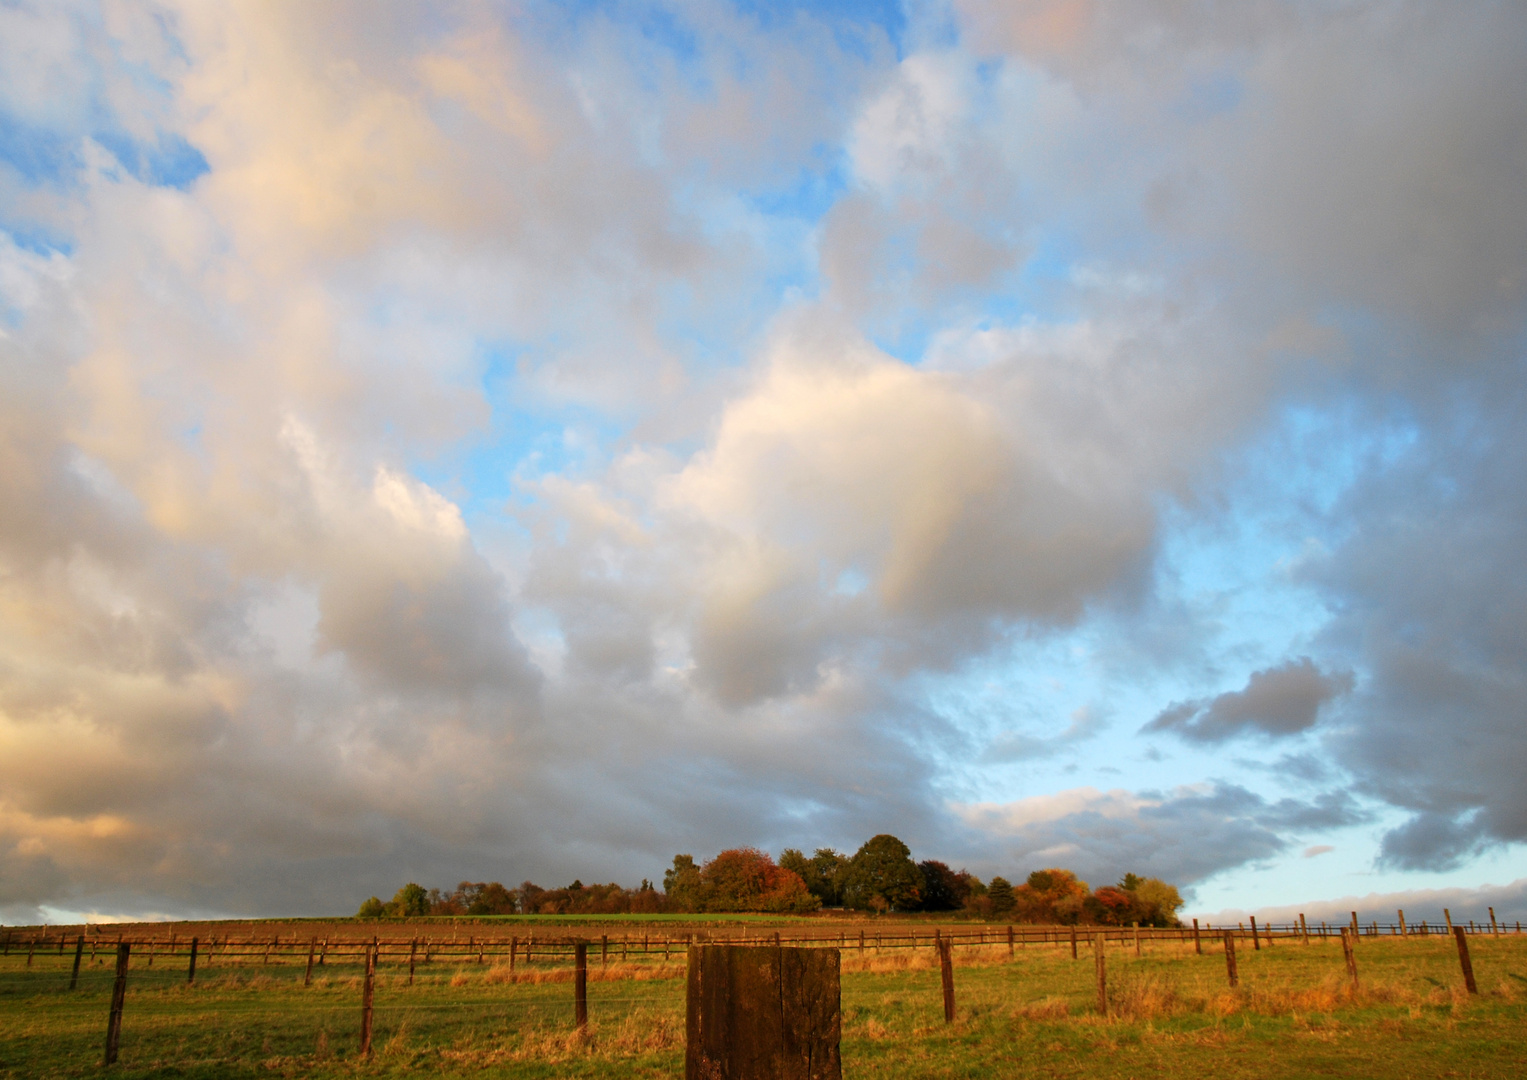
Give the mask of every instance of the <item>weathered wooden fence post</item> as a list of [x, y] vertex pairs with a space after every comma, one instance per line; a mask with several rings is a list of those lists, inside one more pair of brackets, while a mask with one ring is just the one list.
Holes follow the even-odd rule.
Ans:
[[103, 1063], [108, 1066], [113, 1064], [117, 1061], [131, 945], [124, 942], [117, 946], [116, 972], [111, 997]]
[[69, 986], [69, 990], [75, 990], [77, 985], [83, 952], [84, 935], [79, 935], [77, 939], [72, 971]]
[[1403, 909], [1397, 909], [1399, 934], [1400, 936], [1404, 937], [1408, 935]]
[[1070, 926], [1070, 936], [1071, 958], [1075, 961], [1078, 957], [1078, 949], [1077, 930], [1075, 925]]
[[944, 1017], [946, 1023], [952, 1023], [955, 1017], [955, 998], [952, 956], [952, 942], [946, 938], [938, 941], [938, 947], [943, 997]]
[[1097, 1001], [1099, 1014], [1107, 1016], [1108, 1011], [1105, 945], [1104, 934], [1100, 931], [1092, 934], [1095, 959], [1095, 966]]
[[601, 967], [606, 967], [608, 963], [608, 947], [609, 943], [607, 934], [601, 936]]
[[193, 936], [191, 943], [187, 979], [187, 984], [190, 985], [194, 983], [196, 971], [198, 951], [198, 938]]
[[575, 996], [575, 1027], [581, 1031], [586, 1029], [588, 1023], [587, 1004], [587, 942], [580, 939], [574, 944], [575, 974], [574, 982]]
[[1454, 932], [1454, 925], [1451, 919], [1449, 908], [1444, 908], [1444, 913], [1447, 929], [1447, 933], [1451, 936]]
[[691, 945], [688, 950], [685, 1080], [841, 1080], [840, 1036], [841, 1032], [840, 950], [832, 948], [785, 948], [741, 946]]
[[1196, 954], [1202, 955], [1202, 946], [1201, 942], [1199, 920], [1195, 917], [1193, 920], [1193, 936]]
[[1452, 931], [1455, 938], [1461, 967], [1468, 993], [1477, 994], [1478, 992], [1472, 965], [1464, 927], [1454, 927]]
[[416, 959], [416, 955], [418, 944], [418, 939], [416, 938], [411, 940], [410, 944], [409, 963], [409, 974], [408, 985], [412, 986], [414, 982]]
[[304, 987], [311, 987], [312, 973], [316, 957], [317, 941], [316, 937], [310, 939], [310, 945], [308, 953], [304, 981]]
[[1492, 935], [1499, 935], [1499, 930], [1496, 917], [1493, 906], [1487, 908], [1490, 918], [1490, 922]]
[[1229, 986], [1233, 989], [1238, 986], [1238, 970], [1233, 932], [1227, 929], [1223, 936]]
[[1357, 992], [1359, 985], [1357, 965], [1354, 946], [1357, 933], [1349, 928], [1341, 928], [1341, 939], [1345, 961], [1353, 993]]
[[1299, 913], [1299, 922], [1302, 939], [1302, 944], [1309, 945], [1309, 934], [1308, 925], [1304, 913]]
[[365, 1058], [370, 1058], [373, 1026], [373, 1001], [377, 946], [375, 940], [366, 950], [362, 994], [362, 1014], [360, 1038], [360, 1055]]

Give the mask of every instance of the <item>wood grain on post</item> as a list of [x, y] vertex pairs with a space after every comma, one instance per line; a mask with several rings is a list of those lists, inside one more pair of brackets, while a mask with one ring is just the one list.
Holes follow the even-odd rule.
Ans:
[[841, 1032], [840, 951], [834, 948], [785, 948], [711, 945], [691, 945], [688, 950], [685, 1077], [694, 1080], [841, 1080], [840, 1036]]
[[1254, 916], [1250, 916], [1251, 931], [1254, 947], [1254, 951], [1260, 951], [1261, 947], [1260, 938], [1258, 932], [1256, 921]]
[[362, 1013], [360, 1037], [360, 1055], [368, 1059], [371, 1055], [371, 1048], [373, 1024], [373, 1007], [374, 979], [376, 964], [376, 946], [374, 941], [366, 950], [362, 995]]
[[1477, 994], [1478, 990], [1472, 966], [1465, 930], [1461, 927], [1454, 927], [1452, 931], [1456, 942], [1461, 967], [1467, 991], [1471, 994]]
[[588, 1023], [587, 1002], [587, 942], [578, 939], [574, 946], [575, 974], [574, 982], [575, 996], [575, 1025], [580, 1031], [586, 1029]]
[[1359, 987], [1358, 972], [1354, 946], [1357, 935], [1355, 931], [1349, 928], [1341, 928], [1341, 938], [1345, 961], [1353, 993], [1355, 994]]
[[72, 971], [69, 986], [69, 990], [76, 990], [83, 952], [84, 936], [80, 934], [77, 939]]
[[1193, 936], [1196, 954], [1202, 955], [1202, 947], [1200, 935], [1200, 928], [1198, 918], [1193, 918]]
[[1100, 1015], [1107, 1015], [1108, 1009], [1106, 969], [1106, 954], [1104, 936], [1101, 932], [1096, 932], [1092, 935], [1095, 958], [1095, 967], [1097, 1006]]
[[118, 944], [117, 949], [115, 978], [111, 995], [104, 1055], [104, 1064], [109, 1066], [117, 1062], [124, 1002], [131, 945], [126, 942]]
[[1450, 911], [1448, 908], [1444, 908], [1444, 913], [1447, 929], [1447, 933], [1451, 936], [1454, 932], [1454, 925], [1451, 920]]
[[1499, 930], [1493, 906], [1487, 908], [1490, 918], [1490, 922], [1492, 935], [1499, 935]]
[[1309, 934], [1308, 927], [1304, 913], [1299, 913], [1299, 922], [1303, 944], [1308, 945], [1309, 941]]
[[1408, 936], [1408, 934], [1403, 909], [1397, 909], [1398, 921], [1398, 927], [1399, 935], [1403, 937]]
[[1223, 938], [1229, 986], [1233, 989], [1238, 986], [1238, 969], [1233, 932], [1227, 929], [1224, 933]]
[[938, 946], [942, 986], [944, 1017], [946, 1023], [952, 1023], [955, 1017], [955, 996], [952, 957], [952, 942], [947, 939], [941, 939]]

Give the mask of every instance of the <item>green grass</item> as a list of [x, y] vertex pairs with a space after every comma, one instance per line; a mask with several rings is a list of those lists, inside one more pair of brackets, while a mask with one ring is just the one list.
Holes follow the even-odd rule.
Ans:
[[[943, 1024], [938, 974], [930, 949], [864, 957], [846, 950], [842, 985], [844, 1070], [847, 1077], [1215, 1077], [1502, 1077], [1527, 1075], [1527, 937], [1470, 938], [1480, 995], [1463, 993], [1454, 946], [1443, 938], [1364, 941], [1358, 947], [1361, 988], [1353, 995], [1336, 942], [1240, 949], [1241, 987], [1231, 992], [1218, 946], [1197, 957], [1190, 945], [1148, 944], [1143, 959], [1118, 946], [1109, 951], [1110, 1016], [1097, 1014], [1092, 957], [1072, 961], [1067, 947], [1024, 949], [1010, 962], [1004, 946], [957, 954], [958, 1020]], [[305, 989], [300, 964], [203, 967], [193, 988], [184, 985], [184, 958], [157, 958], [154, 968], [135, 955], [129, 984], [120, 1060], [110, 1073], [126, 1077], [321, 1076], [675, 1077], [683, 1074], [683, 968], [654, 958], [612, 968], [613, 979], [590, 981], [591, 1030], [581, 1038], [572, 1028], [570, 971], [538, 965], [515, 972], [471, 964], [423, 964], [411, 988], [404, 969], [384, 967], [377, 984], [375, 1054], [370, 1062], [357, 1058], [360, 969], [330, 965]], [[0, 1077], [97, 1076], [111, 984], [110, 955], [103, 948], [73, 993], [66, 990], [72, 952], [0, 958]]]

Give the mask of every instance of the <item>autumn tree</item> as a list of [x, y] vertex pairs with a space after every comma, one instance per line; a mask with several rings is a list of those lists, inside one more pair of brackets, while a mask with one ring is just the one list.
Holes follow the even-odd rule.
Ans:
[[1016, 905], [1020, 918], [1027, 922], [1073, 924], [1081, 921], [1089, 894], [1088, 885], [1069, 870], [1052, 868], [1031, 873], [1026, 882], [1014, 890]]
[[810, 893], [801, 877], [793, 871], [776, 865], [770, 856], [754, 848], [740, 848], [723, 851], [700, 868], [700, 893], [702, 909], [708, 911], [745, 911], [800, 912], [812, 910], [819, 906], [819, 901]]
[[1137, 912], [1138, 921], [1147, 926], [1172, 927], [1181, 924], [1176, 913], [1185, 904], [1177, 888], [1157, 878], [1139, 877], [1130, 872], [1119, 884], [1120, 888], [1131, 895]]

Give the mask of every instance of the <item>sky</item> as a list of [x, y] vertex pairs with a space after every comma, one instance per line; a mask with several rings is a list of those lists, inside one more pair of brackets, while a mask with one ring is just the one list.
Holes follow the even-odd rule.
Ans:
[[878, 832], [984, 878], [1061, 865], [1102, 886], [1132, 872], [1178, 883], [1193, 914], [1309, 911], [1527, 918], [1527, 86], [1527, 10], [1515, 2], [1058, 0], [289, 3], [0, 2], [0, 921], [344, 913], [407, 882], [657, 880], [676, 853], [857, 847]]

